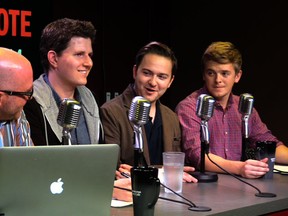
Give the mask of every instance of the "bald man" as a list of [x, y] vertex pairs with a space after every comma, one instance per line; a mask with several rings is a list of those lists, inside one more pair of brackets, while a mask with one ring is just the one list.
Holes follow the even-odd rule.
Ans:
[[0, 47], [0, 147], [7, 146], [29, 146], [34, 145], [30, 137], [30, 129], [29, 124], [27, 120], [23, 111], [23, 107], [27, 101], [31, 99], [33, 94], [33, 72], [31, 64], [27, 58], [20, 54], [8, 48]]

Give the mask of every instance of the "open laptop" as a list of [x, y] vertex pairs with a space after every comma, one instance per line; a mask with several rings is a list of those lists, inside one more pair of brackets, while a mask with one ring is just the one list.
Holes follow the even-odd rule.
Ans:
[[106, 216], [110, 215], [110, 206], [111, 202], [116, 168], [118, 159], [119, 147], [117, 144], [97, 144], [93, 145], [52, 146], [16, 147], [8, 147], [0, 149], [0, 215], [4, 213], [7, 216]]

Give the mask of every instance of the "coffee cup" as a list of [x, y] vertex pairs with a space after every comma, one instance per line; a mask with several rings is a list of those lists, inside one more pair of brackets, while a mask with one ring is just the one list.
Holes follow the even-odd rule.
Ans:
[[154, 214], [154, 207], [157, 202], [159, 196], [160, 190], [160, 182], [158, 178], [158, 169], [154, 167], [134, 167], [130, 169], [131, 175], [132, 186], [133, 202], [133, 206], [134, 216], [153, 216]]
[[265, 179], [272, 179], [273, 177], [273, 175], [275, 160], [276, 142], [272, 141], [259, 141], [257, 142], [256, 143], [256, 159], [259, 160], [263, 159], [264, 158], [268, 158], [268, 163], [269, 171], [262, 177]]

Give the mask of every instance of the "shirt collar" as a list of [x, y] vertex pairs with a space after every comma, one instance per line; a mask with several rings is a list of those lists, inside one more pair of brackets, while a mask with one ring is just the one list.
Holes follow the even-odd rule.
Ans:
[[[53, 96], [55, 100], [57, 105], [59, 106], [60, 105], [62, 101], [60, 97], [57, 93], [53, 88], [48, 78], [48, 76], [46, 72], [43, 77], [44, 80], [51, 89], [53, 94]], [[81, 102], [81, 98], [79, 93], [78, 92], [77, 87], [75, 90], [75, 97], [78, 102]]]

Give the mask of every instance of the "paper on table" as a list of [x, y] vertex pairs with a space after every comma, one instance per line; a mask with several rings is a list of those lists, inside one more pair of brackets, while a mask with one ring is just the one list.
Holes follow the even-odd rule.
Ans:
[[131, 205], [133, 205], [133, 202], [129, 202], [113, 199], [111, 201], [111, 207], [117, 207], [115, 208], [123, 207]]
[[288, 166], [286, 165], [276, 165], [275, 163], [274, 168], [274, 172], [276, 172], [276, 173], [280, 171], [283, 172], [288, 172]]

